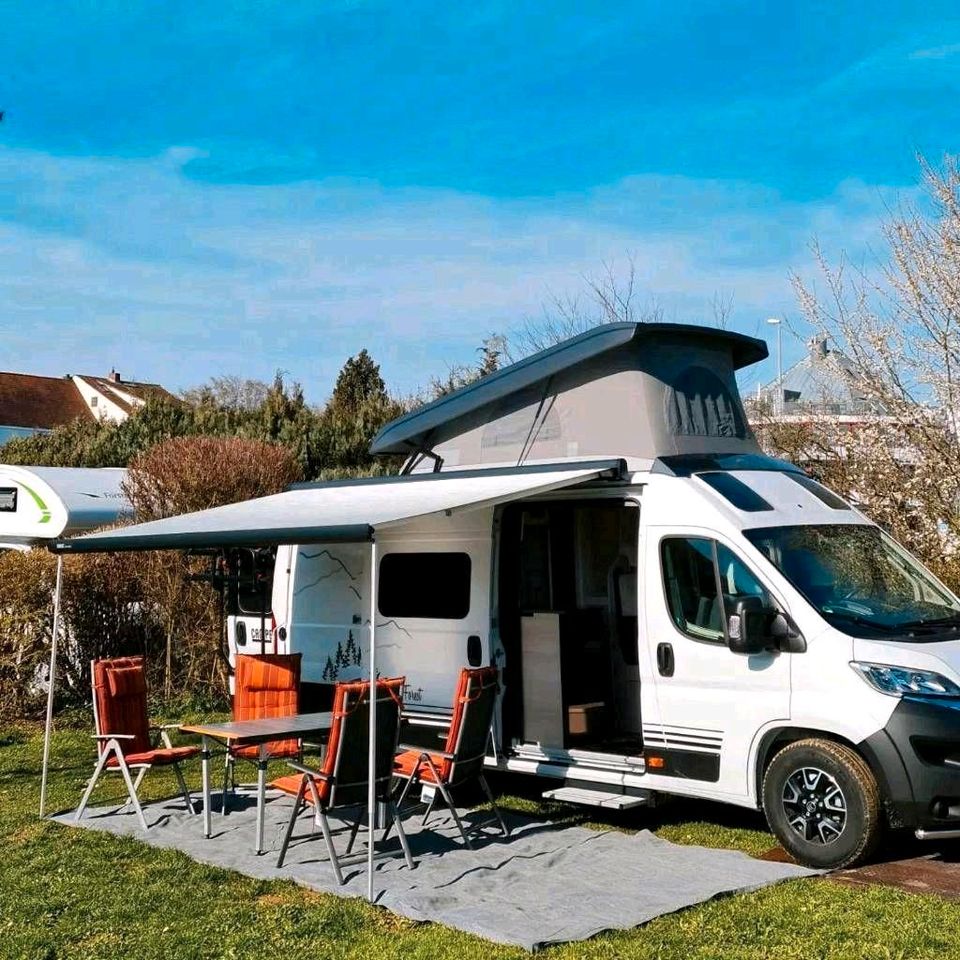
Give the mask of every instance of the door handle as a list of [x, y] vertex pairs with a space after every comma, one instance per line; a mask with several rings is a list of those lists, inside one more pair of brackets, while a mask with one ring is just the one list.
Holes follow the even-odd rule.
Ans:
[[479, 667], [482, 662], [482, 643], [479, 635], [470, 635], [467, 641], [467, 657], [469, 666], [474, 667]]
[[675, 659], [672, 645], [669, 643], [660, 643], [657, 648], [657, 664], [660, 675], [667, 677], [673, 676], [675, 667]]

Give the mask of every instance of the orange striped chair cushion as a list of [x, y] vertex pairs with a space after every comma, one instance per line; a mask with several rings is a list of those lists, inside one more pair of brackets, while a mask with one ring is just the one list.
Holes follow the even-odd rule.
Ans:
[[[238, 655], [236, 661], [233, 719], [238, 721], [256, 719], [291, 716], [299, 712], [299, 695], [301, 664], [301, 654], [273, 654], [260, 656]], [[266, 746], [266, 753], [272, 758], [295, 757], [300, 753], [299, 741], [294, 739], [270, 741]], [[259, 746], [231, 747], [231, 753], [236, 757], [255, 760], [259, 754]]]
[[[120, 740], [119, 744], [124, 755], [147, 752], [152, 749], [149, 730], [144, 660], [142, 656], [107, 659], [96, 661], [93, 666], [93, 689], [97, 708], [98, 734], [119, 734], [132, 735], [134, 739]], [[102, 751], [105, 745], [101, 742], [98, 747]]]

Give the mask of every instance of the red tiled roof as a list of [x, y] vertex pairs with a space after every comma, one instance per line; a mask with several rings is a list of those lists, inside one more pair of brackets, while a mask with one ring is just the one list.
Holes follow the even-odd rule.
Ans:
[[0, 425], [49, 429], [65, 424], [78, 417], [93, 418], [93, 413], [88, 408], [76, 387], [69, 378], [58, 378], [8, 372], [0, 372]]

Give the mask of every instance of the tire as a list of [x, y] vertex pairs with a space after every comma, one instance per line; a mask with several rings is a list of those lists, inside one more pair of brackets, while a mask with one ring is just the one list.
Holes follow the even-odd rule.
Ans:
[[786, 850], [800, 863], [813, 868], [834, 869], [855, 865], [868, 857], [879, 841], [882, 827], [880, 793], [877, 782], [865, 761], [849, 747], [826, 739], [804, 739], [790, 744], [775, 755], [765, 771], [762, 786], [762, 804], [769, 826]]

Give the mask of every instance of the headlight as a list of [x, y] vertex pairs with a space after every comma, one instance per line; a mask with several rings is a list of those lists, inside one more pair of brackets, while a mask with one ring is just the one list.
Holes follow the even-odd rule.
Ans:
[[850, 666], [867, 682], [878, 691], [885, 694], [898, 697], [908, 695], [951, 697], [960, 696], [960, 686], [946, 677], [935, 672], [882, 664], [865, 662], [851, 662]]

